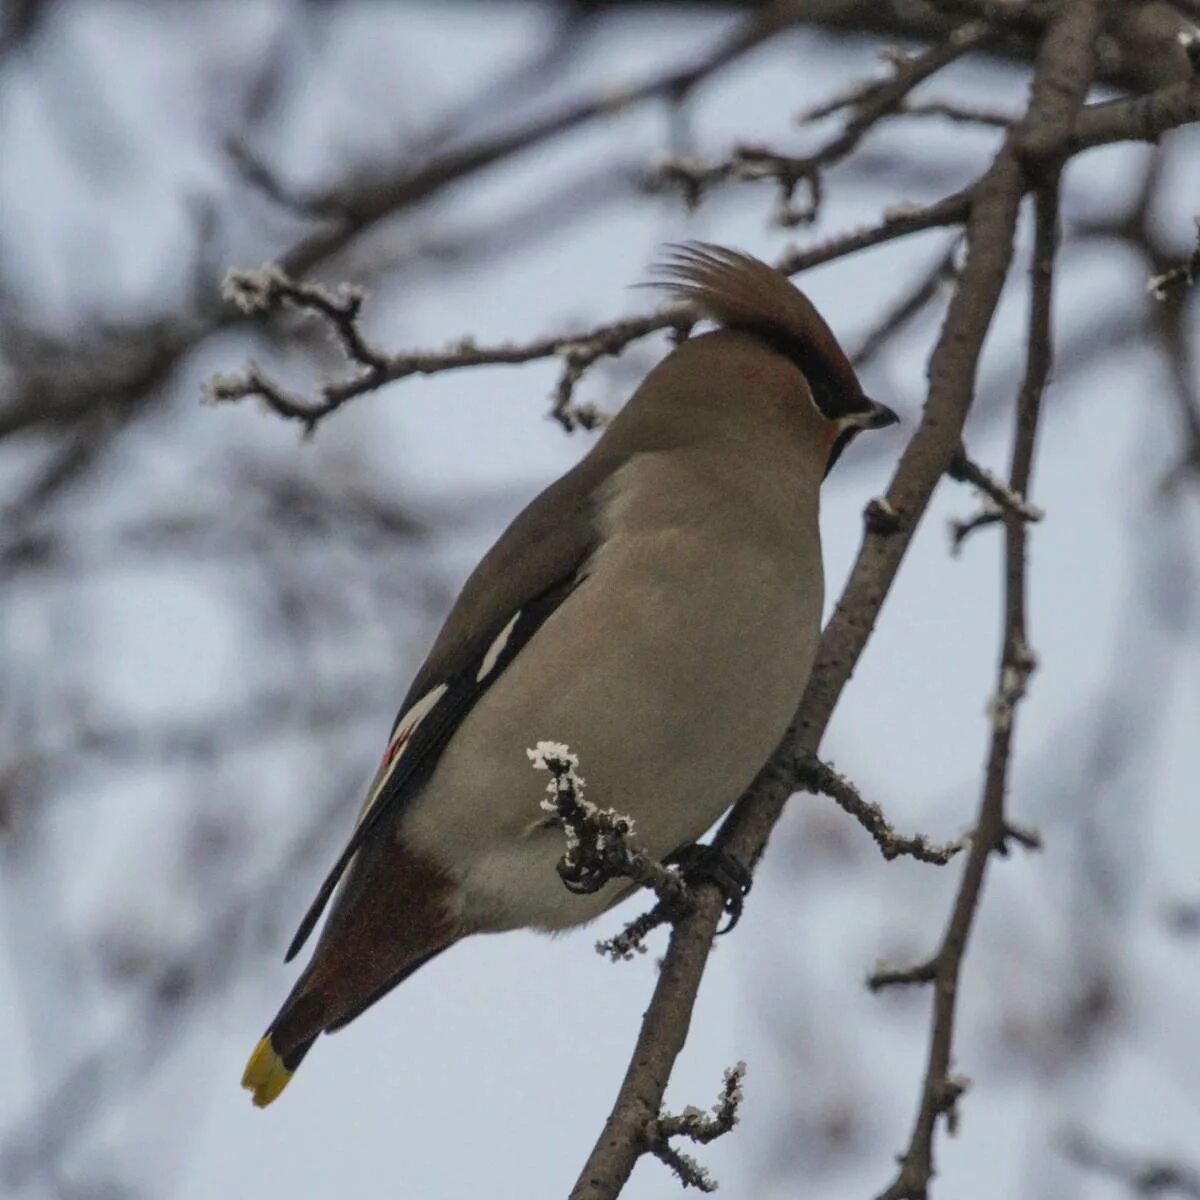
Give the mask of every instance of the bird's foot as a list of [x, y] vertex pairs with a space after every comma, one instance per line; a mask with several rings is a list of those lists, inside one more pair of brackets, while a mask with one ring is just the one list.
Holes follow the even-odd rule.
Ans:
[[745, 898], [752, 884], [752, 875], [746, 867], [726, 851], [716, 846], [698, 843], [683, 848], [672, 855], [667, 861], [668, 865], [677, 865], [687, 884], [712, 883], [721, 891], [728, 920], [725, 926], [717, 931], [718, 935], [726, 933], [733, 929], [741, 917]]

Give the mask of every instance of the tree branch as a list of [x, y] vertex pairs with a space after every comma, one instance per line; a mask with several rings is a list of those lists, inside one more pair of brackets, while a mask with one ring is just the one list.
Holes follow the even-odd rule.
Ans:
[[952, 551], [957, 554], [966, 538], [978, 528], [1004, 521], [1010, 515], [1028, 522], [1039, 522], [1044, 516], [1043, 511], [1005, 484], [989, 471], [973, 462], [962, 450], [947, 473], [955, 480], [972, 484], [984, 495], [985, 503], [978, 513], [966, 520], [955, 520], [951, 522]]
[[[414, 169], [409, 155], [399, 154], [390, 169], [368, 176], [360, 173], [304, 195], [303, 206], [313, 211], [340, 215], [301, 237], [277, 259], [283, 274], [297, 280], [329, 262], [382, 223], [425, 202], [445, 188], [575, 130], [657, 99], [680, 100], [720, 71], [798, 20], [800, 15], [788, 0], [779, 0], [744, 21], [702, 55], [624, 88], [601, 90], [492, 135], [433, 155]], [[55, 389], [36, 379], [25, 396], [18, 392], [0, 408], [0, 438], [48, 423], [69, 424], [97, 418], [109, 432], [149, 407], [192, 350], [212, 334], [229, 328], [245, 317], [203, 298], [195, 310], [119, 330], [99, 329], [93, 354], [81, 354], [77, 343], [59, 348], [56, 360], [69, 353], [73, 370], [60, 371]], [[281, 394], [281, 414], [307, 423], [309, 403]], [[264, 164], [258, 164], [277, 190], [293, 194]], [[111, 438], [81, 439], [83, 445], [104, 446]], [[87, 465], [100, 458], [94, 453], [76, 456]], [[111, 346], [119, 339], [122, 344], [114, 354]], [[548, 357], [554, 350], [530, 357]]]
[[885, 860], [889, 861], [902, 856], [937, 865], [945, 865], [964, 848], [965, 840], [942, 844], [932, 843], [922, 834], [907, 836], [897, 834], [878, 805], [865, 800], [850, 781], [835, 772], [832, 767], [810, 755], [798, 757], [794, 767], [797, 788], [822, 793], [830, 797], [846, 812], [855, 818], [876, 843]]
[[[933, 1024], [927, 1068], [916, 1122], [898, 1174], [879, 1200], [925, 1200], [934, 1171], [933, 1141], [938, 1118], [944, 1116], [953, 1130], [954, 1107], [965, 1085], [950, 1073], [960, 973], [991, 853], [1003, 850], [1010, 830], [1004, 810], [1017, 707], [1037, 662], [1027, 644], [1025, 607], [1027, 522], [1023, 514], [1008, 509], [1006, 513], [1005, 628], [998, 685], [990, 707], [993, 730], [978, 821], [948, 926], [935, 958], [910, 972], [877, 972], [869, 982], [873, 990], [895, 983], [929, 982], [935, 986]], [[1028, 491], [1041, 399], [1049, 374], [1052, 352], [1051, 313], [1053, 263], [1058, 241], [1056, 180], [1038, 193], [1037, 230], [1032, 267], [1032, 293], [1027, 370], [1017, 408], [1017, 427], [1008, 490], [1021, 496]]]
[[[972, 190], [966, 234], [967, 258], [930, 365], [930, 393], [920, 425], [903, 454], [885, 499], [898, 520], [892, 533], [868, 531], [841, 598], [824, 633], [804, 699], [783, 744], [723, 825], [717, 842], [740, 862], [755, 863], [796, 784], [795, 757], [815, 752], [836, 703], [861, 654], [917, 524], [939, 479], [948, 470], [960, 445], [963, 426], [972, 401], [977, 363], [1012, 257], [1018, 209], [1028, 182], [1026, 172], [1040, 165], [1020, 139], [1037, 137], [1039, 155], [1058, 150], [1045, 131], [1057, 120], [1064, 139], [1090, 80], [1098, 0], [1075, 0], [1060, 10], [1040, 45], [1027, 118], [1006, 139], [988, 171]], [[695, 999], [721, 911], [721, 896], [714, 887], [695, 887], [696, 911], [677, 924], [615, 1105], [571, 1195], [572, 1200], [609, 1200], [618, 1195], [644, 1148], [642, 1129], [658, 1113], [671, 1069], [685, 1041]], [[978, 832], [966, 868], [990, 852], [1004, 827], [1002, 806], [1000, 830]], [[1023, 493], [1026, 480], [1018, 477], [1013, 482]]]
[[1065, 147], [1069, 154], [1118, 142], [1135, 141], [1157, 142], [1164, 134], [1183, 125], [1200, 120], [1200, 77], [1195, 77], [1144, 95], [1087, 106], [1079, 113]]
[[[797, 119], [802, 124], [846, 108], [851, 113], [842, 130], [809, 155], [791, 156], [760, 145], [739, 145], [726, 160], [708, 165], [675, 158], [658, 163], [647, 180], [651, 187], [674, 186], [682, 189], [690, 209], [696, 207], [708, 187], [729, 180], [776, 180], [781, 191], [774, 221], [784, 228], [811, 223], [818, 215], [823, 192], [822, 172], [849, 157], [880, 121], [899, 112], [913, 89], [969, 52], [986, 45], [998, 35], [995, 27], [983, 21], [968, 21], [953, 30], [944, 41], [913, 57], [892, 55], [893, 72], [887, 79], [871, 79], [841, 96], [813, 108]], [[795, 190], [802, 182], [808, 186], [808, 202], [799, 208], [794, 205]]]
[[[223, 291], [246, 312], [264, 314], [286, 305], [313, 312], [330, 323], [354, 371], [346, 378], [325, 383], [315, 401], [297, 396], [252, 362], [239, 373], [214, 375], [206, 387], [206, 399], [217, 403], [257, 397], [276, 415], [301, 422], [307, 435], [351, 399], [416, 374], [429, 375], [466, 367], [519, 364], [559, 356], [564, 363], [550, 415], [569, 432], [579, 425], [589, 428], [599, 420], [595, 412], [571, 404], [574, 388], [588, 367], [604, 356], [618, 355], [632, 342], [666, 328], [686, 333], [696, 318], [688, 305], [669, 305], [643, 316], [619, 319], [582, 332], [564, 332], [525, 342], [479, 347], [469, 337], [442, 351], [386, 354], [369, 345], [359, 327], [361, 291], [344, 286], [336, 294], [321, 287], [297, 282], [280, 265], [268, 264], [255, 271], [231, 271]], [[970, 192], [960, 192], [925, 206], [905, 206], [889, 211], [877, 225], [833, 238], [805, 250], [787, 252], [777, 266], [788, 275], [918, 231], [960, 223], [968, 214]]]
[[[317, 400], [306, 400], [287, 391], [253, 362], [239, 374], [215, 376], [207, 390], [216, 402], [256, 396], [280, 416], [302, 422], [308, 433], [348, 400], [415, 374], [432, 374], [468, 366], [523, 363], [560, 355], [564, 363], [550, 415], [569, 432], [577, 426], [592, 428], [600, 419], [593, 409], [572, 406], [573, 389], [588, 367], [602, 357], [619, 354], [633, 341], [664, 328], [686, 329], [692, 320], [687, 310], [675, 305], [647, 315], [601, 325], [582, 333], [563, 333], [527, 342], [478, 347], [468, 338], [443, 351], [385, 354], [368, 347], [359, 333], [355, 344], [359, 300], [352, 300], [354, 313], [335, 313], [329, 292], [320, 301], [290, 278], [297, 260], [294, 254], [255, 273], [235, 272], [226, 288], [239, 298], [256, 288], [264, 301], [245, 309], [258, 314], [285, 303], [311, 308], [332, 321], [357, 371], [347, 379], [325, 383]], [[1021, 134], [1021, 152], [1030, 170], [1027, 187], [1048, 155], [1064, 156], [1117, 141], [1154, 139], [1183, 124], [1200, 120], [1200, 81], [1199, 77], [1139, 97], [1090, 106], [1076, 112], [1065, 134], [1061, 120], [1062, 105]], [[789, 275], [916, 232], [962, 223], [983, 180], [969, 188], [925, 205], [892, 207], [876, 225], [832, 238], [807, 249], [788, 251], [776, 265]], [[889, 85], [881, 85], [870, 110], [874, 120], [901, 101], [914, 82], [901, 74]], [[865, 129], [852, 123], [830, 146], [856, 145]], [[988, 513], [967, 523], [957, 542], [969, 531], [997, 519]], [[984, 37], [973, 25], [963, 37], [964, 47], [979, 44]], [[255, 279], [269, 275], [279, 282], [272, 288]], [[821, 163], [828, 147], [805, 163]], [[928, 62], [944, 65], [943, 58], [929, 57]], [[793, 173], [792, 186], [804, 175]]]

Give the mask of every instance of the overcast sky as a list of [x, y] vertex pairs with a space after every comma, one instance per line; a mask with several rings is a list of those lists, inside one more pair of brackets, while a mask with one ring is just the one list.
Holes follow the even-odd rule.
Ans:
[[[1192, 1147], [1200, 1116], [1197, 959], [1168, 940], [1157, 915], [1168, 900], [1199, 891], [1200, 650], [1140, 618], [1138, 578], [1187, 566], [1200, 534], [1199, 506], [1156, 507], [1152, 482], [1172, 461], [1175, 432], [1166, 409], [1143, 395], [1155, 372], [1138, 348], [1090, 365], [1050, 398], [1034, 492], [1048, 516], [1032, 533], [1031, 636], [1041, 664], [1020, 717], [1012, 814], [1045, 834], [1046, 851], [992, 862], [978, 940], [967, 957], [957, 1069], [972, 1079], [958, 1138], [940, 1140], [938, 1195], [985, 1200], [1064, 1195], [1069, 1176], [1043, 1164], [1054, 1130], [1068, 1120], [1157, 1151]], [[614, 967], [590, 949], [638, 911], [636, 900], [592, 927], [554, 940], [525, 933], [473, 939], [439, 958], [343, 1033], [320, 1041], [279, 1103], [258, 1113], [237, 1085], [245, 1058], [296, 976], [277, 946], [88, 1141], [75, 1171], [113, 1160], [151, 1197], [552, 1197], [566, 1194], [611, 1105], [654, 979], [654, 955]], [[958, 871], [873, 861], [870, 844], [822, 799], [798, 797], [774, 838], [740, 928], [713, 955], [668, 1103], [710, 1105], [728, 1065], [748, 1062], [742, 1126], [698, 1154], [731, 1198], [870, 1196], [886, 1183], [908, 1135], [926, 1052], [927, 995], [869, 997], [861, 981], [880, 957], [927, 954], [940, 931]], [[187, 252], [187, 195], [202, 193], [220, 167], [188, 132], [203, 59], [238, 71], [270, 37], [278, 5], [130, 6], [68, 4], [61, 35], [0, 76], [2, 249], [48, 313], [68, 312], [177, 286], [171, 263]], [[419, 377], [351, 404], [310, 443], [252, 405], [179, 410], [173, 436], [135, 439], [105, 511], [170, 504], [241, 442], [314, 466], [350, 450], [413, 502], [435, 508], [463, 495], [501, 498], [437, 550], [448, 577], [460, 579], [517, 509], [588, 447], [544, 419], [554, 364]], [[952, 838], [971, 823], [989, 731], [985, 710], [998, 654], [999, 535], [984, 530], [952, 559], [945, 524], [975, 507], [970, 490], [943, 483], [833, 724], [824, 750], [900, 827]], [[371, 334], [392, 349], [528, 336], [645, 309], [647, 297], [632, 291], [663, 241], [699, 236], [777, 258], [790, 236], [768, 227], [769, 193], [746, 188], [689, 215], [672, 199], [610, 203], [479, 272], [434, 273], [369, 309]], [[289, 178], [309, 183], [428, 125], [549, 34], [537, 5], [367, 5], [330, 19], [305, 68], [311, 80], [269, 150]], [[91, 598], [88, 644], [109, 705], [120, 713], [152, 713], [165, 697], [200, 707], [269, 668], [232, 637], [220, 590], [121, 573]], [[177, 779], [101, 782], [50, 827], [85, 858], [68, 877], [66, 917], [82, 926], [97, 906], [186, 935], [156, 865]], [[696, 96], [690, 126], [701, 147], [718, 153], [736, 139], [804, 145], [789, 119], [873, 66], [869, 48], [797, 34], [741, 61]], [[652, 106], [591, 128], [455, 189], [399, 229], [396, 238], [491, 220], [586, 163], [646, 164], [669, 148], [668, 116]], [[830, 603], [858, 545], [861, 506], [881, 489], [920, 409], [932, 321], [865, 373], [866, 390], [901, 411], [900, 429], [849, 453], [828, 487], [823, 526]], [[1120, 957], [1125, 1015], [1085, 1074], [1055, 1074], [1034, 1047], [1015, 1052], [997, 1015], [1032, 1025], [1068, 984], [1082, 928]], [[1095, 742], [1080, 734], [1101, 713], [1144, 724], [1150, 767], [1112, 762], [1092, 790], [1104, 834], [1120, 848], [1124, 890], [1103, 931], [1072, 909], [1078, 841], [1065, 833]], [[719, 13], [633, 15], [605, 23], [577, 64], [538, 104], [628, 82], [710, 44], [729, 24]], [[848, 346], [946, 244], [940, 232], [808, 272], [801, 282]], [[0, 1129], [18, 1124], [46, 1083], [25, 1016], [0, 1003]], [[1073, 253], [1071, 301], [1056, 314], [1062, 336], [1088, 318], [1088, 297], [1143, 286], [1138, 263], [1092, 250]], [[4, 636], [31, 667], [54, 650], [54, 629], [79, 598], [25, 595], [2, 616]], [[844, 1097], [862, 1144], [833, 1167], [780, 1151]], [[1011, 287], [990, 340], [982, 378], [1016, 387], [1023, 297]], [[1125, 186], [1106, 151], [1071, 168], [1069, 213], [1111, 207]], [[800, 241], [864, 223], [903, 195], [835, 184], [821, 225]], [[957, 130], [926, 123], [895, 134], [911, 152], [969, 176], [989, 146], [966, 162]], [[1024, 99], [1018, 76], [973, 67], [950, 78], [990, 102], [1015, 107]], [[45, 1029], [66, 1062], [123, 1021], [117, 998], [86, 1028]], [[1006, 469], [1008, 420], [981, 419], [967, 435], [976, 460]], [[625, 398], [630, 373], [608, 370], [589, 376], [581, 395], [611, 410]], [[188, 368], [195, 378], [241, 366], [248, 343], [229, 337]], [[633, 1200], [670, 1195], [677, 1186], [656, 1161], [643, 1161], [626, 1193]], [[20, 938], [32, 884], [0, 890], [3, 937]], [[1170, 215], [1186, 229], [1200, 188], [1199, 152]], [[432, 630], [421, 627], [395, 673], [395, 708]], [[71, 144], [59, 108], [93, 112], [89, 148]], [[77, 160], [86, 149], [112, 165], [84, 185]], [[838, 853], [817, 853], [813, 839], [844, 838]], [[289, 797], [272, 797], [271, 820], [285, 821]], [[311, 682], [319, 690], [345, 664], [330, 663]], [[627, 356], [648, 365], [661, 344]], [[378, 712], [379, 740], [394, 713]], [[1086, 1196], [1116, 1194], [1091, 1181]]]

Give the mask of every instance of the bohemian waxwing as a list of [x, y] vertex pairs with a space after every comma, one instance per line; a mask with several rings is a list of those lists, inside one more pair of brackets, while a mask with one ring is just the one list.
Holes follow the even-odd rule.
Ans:
[[633, 816], [639, 848], [663, 860], [692, 845], [744, 791], [780, 740], [797, 706], [812, 667], [824, 599], [818, 517], [821, 480], [854, 434], [894, 423], [895, 413], [865, 397], [850, 363], [813, 305], [784, 275], [746, 254], [705, 244], [678, 246], [658, 272], [659, 283], [722, 328], [682, 342], [651, 372], [587, 456], [518, 515], [471, 575], [408, 692], [352, 836], [321, 888], [286, 956], [297, 954], [333, 895], [332, 909], [310, 962], [250, 1059], [242, 1082], [260, 1107], [274, 1100], [319, 1035], [347, 1024], [425, 962], [468, 934], [528, 927], [552, 932], [589, 921], [629, 892], [628, 881], [614, 881], [590, 896], [569, 892], [554, 867], [566, 848], [562, 829], [539, 808], [545, 783], [532, 772], [527, 750], [545, 739], [565, 743], [579, 755], [591, 802]]

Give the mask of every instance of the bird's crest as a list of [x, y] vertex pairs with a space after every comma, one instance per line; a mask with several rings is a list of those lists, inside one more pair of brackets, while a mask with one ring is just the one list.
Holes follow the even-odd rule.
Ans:
[[858, 412], [866, 402], [854, 369], [831, 331], [810, 300], [782, 272], [743, 252], [705, 243], [693, 242], [667, 246], [668, 255], [652, 269], [656, 278], [650, 284], [692, 304], [702, 314], [728, 329], [754, 334], [794, 362], [804, 372], [820, 410], [830, 419]]

